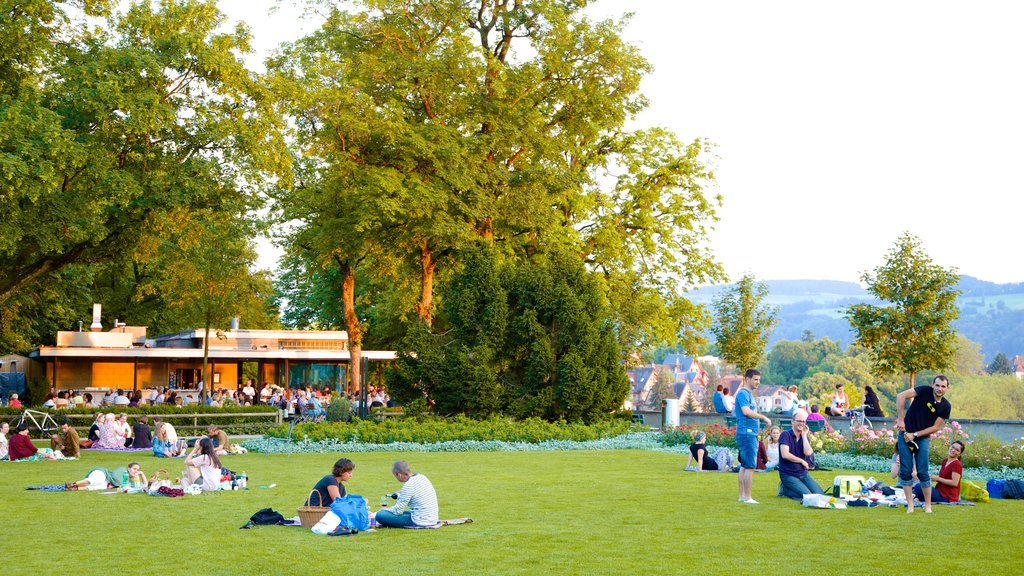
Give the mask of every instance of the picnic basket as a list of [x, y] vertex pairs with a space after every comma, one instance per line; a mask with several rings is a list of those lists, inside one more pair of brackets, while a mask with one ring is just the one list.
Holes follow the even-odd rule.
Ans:
[[[302, 527], [310, 529], [328, 512], [330, 511], [330, 507], [326, 507], [322, 506], [322, 497], [319, 491], [314, 489], [310, 493], [305, 505], [298, 508], [297, 511]], [[314, 492], [318, 496], [319, 506], [310, 506]]]

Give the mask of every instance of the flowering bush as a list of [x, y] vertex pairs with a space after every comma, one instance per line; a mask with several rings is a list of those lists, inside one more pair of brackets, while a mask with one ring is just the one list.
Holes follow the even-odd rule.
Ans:
[[704, 431], [707, 435], [706, 444], [710, 446], [721, 446], [734, 448], [737, 446], [735, 438], [736, 428], [725, 426], [719, 423], [714, 423], [706, 427], [695, 425], [683, 425], [663, 431], [660, 436], [660, 442], [666, 446], [687, 446], [695, 440], [698, 431]]
[[889, 458], [894, 452], [896, 441], [895, 431], [884, 426], [877, 430], [864, 426], [856, 426], [851, 429], [851, 437], [848, 450], [853, 454], [872, 455]]
[[816, 454], [846, 452], [850, 444], [843, 435], [834, 429], [827, 428], [820, 431], [810, 433], [810, 440], [812, 448]]

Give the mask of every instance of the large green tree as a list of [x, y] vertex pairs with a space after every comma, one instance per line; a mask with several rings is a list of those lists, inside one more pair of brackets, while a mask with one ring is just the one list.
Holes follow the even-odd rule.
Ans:
[[224, 20], [212, 0], [171, 0], [129, 3], [123, 15], [110, 13], [113, 2], [94, 0], [67, 3], [50, 0], [4, 1], [0, 35], [0, 175], [0, 306], [3, 310], [4, 347], [25, 348], [36, 335], [19, 332], [17, 318], [48, 313], [35, 295], [40, 286], [65, 280], [71, 267], [78, 279], [93, 276], [92, 266], [119, 260], [126, 264], [160, 219], [185, 208], [216, 210], [225, 204], [258, 207], [254, 186], [267, 169], [281, 170], [288, 164], [263, 83], [243, 65], [240, 55], [250, 50], [248, 30], [221, 31]]
[[914, 385], [916, 373], [926, 369], [942, 369], [951, 367], [957, 347], [956, 333], [952, 325], [960, 313], [957, 304], [959, 274], [954, 270], [936, 265], [924, 251], [918, 238], [905, 231], [886, 255], [886, 261], [872, 273], [865, 272], [861, 277], [869, 292], [885, 304], [861, 303], [851, 305], [844, 311], [857, 335], [856, 342], [872, 350], [874, 360], [873, 367], [880, 375], [908, 374], [910, 385]]
[[[650, 65], [621, 36], [623, 22], [590, 20], [584, 13], [586, 3], [543, 0], [486, 3], [451, 0], [420, 2], [382, 0], [351, 3], [347, 12], [327, 1], [320, 5], [327, 19], [321, 29], [286, 47], [269, 64], [273, 83], [285, 97], [281, 105], [295, 120], [297, 154], [308, 161], [300, 163], [295, 196], [282, 199], [292, 223], [309, 230], [302, 242], [314, 264], [325, 262], [336, 252], [358, 258], [366, 254], [401, 258], [401, 264], [384, 267], [397, 288], [414, 292], [410, 311], [429, 326], [436, 320], [435, 284], [460, 270], [465, 252], [480, 238], [511, 259], [526, 259], [539, 252], [573, 253], [600, 274], [600, 288], [611, 302], [616, 337], [622, 346], [683, 340], [696, 344], [708, 316], [684, 297], [688, 286], [720, 279], [721, 271], [703, 243], [719, 201], [704, 194], [713, 176], [706, 164], [708, 145], [700, 141], [685, 144], [661, 129], [631, 130], [626, 126], [647, 103], [637, 89]], [[303, 189], [328, 198], [307, 200], [298, 196]], [[410, 297], [387, 298], [393, 304], [408, 304]]]
[[524, 262], [503, 258], [494, 250], [485, 246], [467, 256], [464, 268], [441, 286], [441, 309], [450, 326], [442, 333], [434, 335], [423, 321], [414, 324], [396, 367], [389, 373], [388, 385], [393, 397], [405, 403], [430, 398], [440, 414], [463, 413], [483, 415], [499, 411], [521, 417], [593, 421], [602, 419], [621, 407], [630, 389], [608, 315], [609, 307], [600, 287], [600, 277], [585, 268], [575, 255], [536, 254]]
[[714, 321], [712, 328], [716, 343], [720, 347], [720, 357], [741, 372], [747, 369], [759, 366], [764, 358], [768, 339], [777, 322], [777, 308], [766, 305], [764, 302], [769, 293], [769, 288], [765, 283], [756, 281], [752, 275], [746, 274], [737, 282], [718, 295], [713, 301]]

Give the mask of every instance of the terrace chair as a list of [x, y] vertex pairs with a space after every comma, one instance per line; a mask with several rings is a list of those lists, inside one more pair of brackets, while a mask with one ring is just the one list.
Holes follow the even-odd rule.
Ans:
[[808, 430], [811, 432], [818, 432], [825, 429], [826, 420], [807, 420]]
[[778, 420], [778, 424], [781, 430], [783, 431], [792, 430], [792, 418], [783, 418]]

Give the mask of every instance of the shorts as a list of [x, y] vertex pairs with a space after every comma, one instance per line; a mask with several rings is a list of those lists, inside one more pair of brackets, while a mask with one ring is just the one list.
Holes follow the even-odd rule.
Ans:
[[758, 441], [756, 435], [737, 435], [736, 439], [739, 450], [739, 467], [747, 469], [755, 469], [756, 465], [757, 445]]

